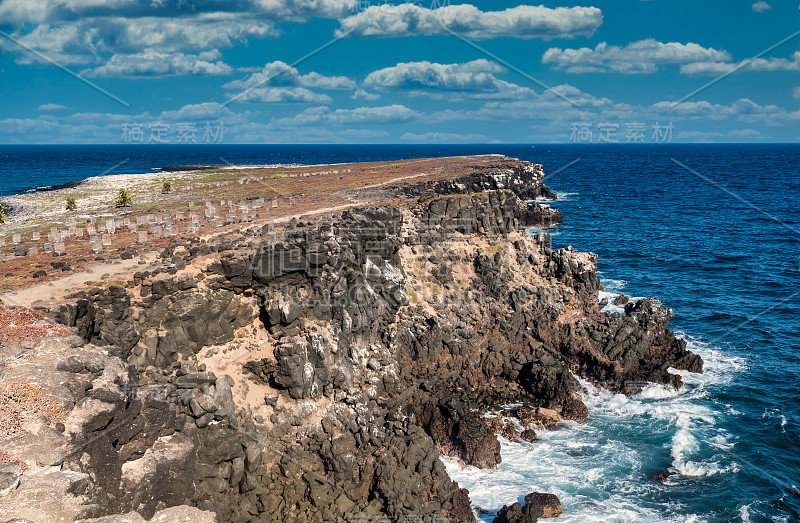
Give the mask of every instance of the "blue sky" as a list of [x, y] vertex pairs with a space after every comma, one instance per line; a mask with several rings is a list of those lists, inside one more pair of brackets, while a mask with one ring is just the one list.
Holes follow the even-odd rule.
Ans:
[[629, 142], [796, 142], [800, 136], [800, 12], [796, 1], [638, 0], [526, 3], [502, 1], [463, 3], [429, 0], [411, 2], [335, 0], [0, 0], [0, 143], [118, 143], [128, 141], [175, 143], [221, 140], [227, 143], [304, 143]]

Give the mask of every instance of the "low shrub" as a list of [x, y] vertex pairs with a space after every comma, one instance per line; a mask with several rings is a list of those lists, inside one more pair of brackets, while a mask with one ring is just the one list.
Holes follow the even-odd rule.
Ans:
[[132, 196], [129, 190], [125, 188], [120, 188], [117, 196], [114, 202], [115, 206], [120, 207], [128, 207], [132, 205]]

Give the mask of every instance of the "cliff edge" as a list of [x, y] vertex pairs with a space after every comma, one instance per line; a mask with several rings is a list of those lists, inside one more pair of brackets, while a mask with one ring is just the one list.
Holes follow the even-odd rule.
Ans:
[[547, 232], [528, 234], [525, 228], [555, 225], [563, 216], [540, 200], [556, 196], [544, 185], [541, 165], [508, 161], [477, 165], [466, 173], [384, 184], [348, 210], [295, 218], [284, 224], [254, 225], [213, 237], [174, 242], [161, 252], [160, 260], [117, 284], [77, 291], [48, 311], [51, 324], [39, 317], [29, 321], [45, 330], [20, 339], [6, 337], [0, 346], [0, 439], [6, 452], [0, 459], [0, 513], [10, 517], [48, 521], [100, 518], [104, 521], [172, 520], [180, 511], [197, 511], [190, 517], [221, 521], [399, 521], [474, 521], [468, 493], [449, 478], [439, 456], [452, 456], [477, 467], [495, 467], [501, 460], [498, 436], [536, 441], [536, 430], [553, 430], [561, 420], [586, 421], [588, 413], [580, 395], [580, 378], [625, 395], [639, 392], [647, 382], [681, 387], [681, 379], [670, 368], [702, 373], [702, 360], [667, 328], [673, 313], [652, 297], [626, 306], [624, 315], [601, 312], [596, 254], [552, 248]]

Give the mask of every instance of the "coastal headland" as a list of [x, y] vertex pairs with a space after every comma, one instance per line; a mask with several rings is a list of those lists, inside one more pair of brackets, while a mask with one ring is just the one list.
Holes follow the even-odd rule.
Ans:
[[[569, 248], [553, 249], [546, 229], [565, 218], [545, 201], [556, 197], [545, 185], [543, 166], [500, 156], [474, 156], [323, 166], [196, 166], [159, 173], [91, 179], [75, 187], [3, 199], [13, 211], [5, 226], [0, 300], [0, 512], [10, 518], [40, 521], [251, 521], [476, 521], [468, 493], [449, 478], [440, 456], [455, 457], [465, 465], [491, 469], [501, 462], [499, 437], [536, 443], [537, 431], [556, 430], [566, 421], [583, 422], [591, 414], [581, 399], [581, 379], [618, 393], [635, 394], [650, 382], [680, 388], [682, 379], [670, 369], [702, 372], [703, 363], [668, 327], [672, 312], [653, 297], [626, 304], [624, 314], [602, 312], [596, 255]], [[531, 521], [560, 514], [560, 502], [548, 493], [518, 492], [525, 504], [481, 508], [498, 513], [496, 521]], [[113, 193], [124, 186], [133, 195], [130, 207], [113, 207]], [[66, 212], [62, 204], [67, 195], [74, 195], [79, 209]]]

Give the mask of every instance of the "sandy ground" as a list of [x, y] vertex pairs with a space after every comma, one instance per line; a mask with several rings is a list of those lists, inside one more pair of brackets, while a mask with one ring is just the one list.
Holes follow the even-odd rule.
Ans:
[[26, 288], [0, 294], [0, 299], [6, 305], [31, 307], [35, 302], [47, 304], [56, 303], [63, 300], [66, 296], [84, 288], [87, 284], [104, 280], [127, 280], [132, 278], [134, 272], [142, 270], [142, 266], [150, 266], [158, 261], [158, 252], [149, 252], [142, 257], [125, 260], [119, 260], [109, 263], [99, 263], [77, 272], [66, 275], [58, 279], [33, 285]]

